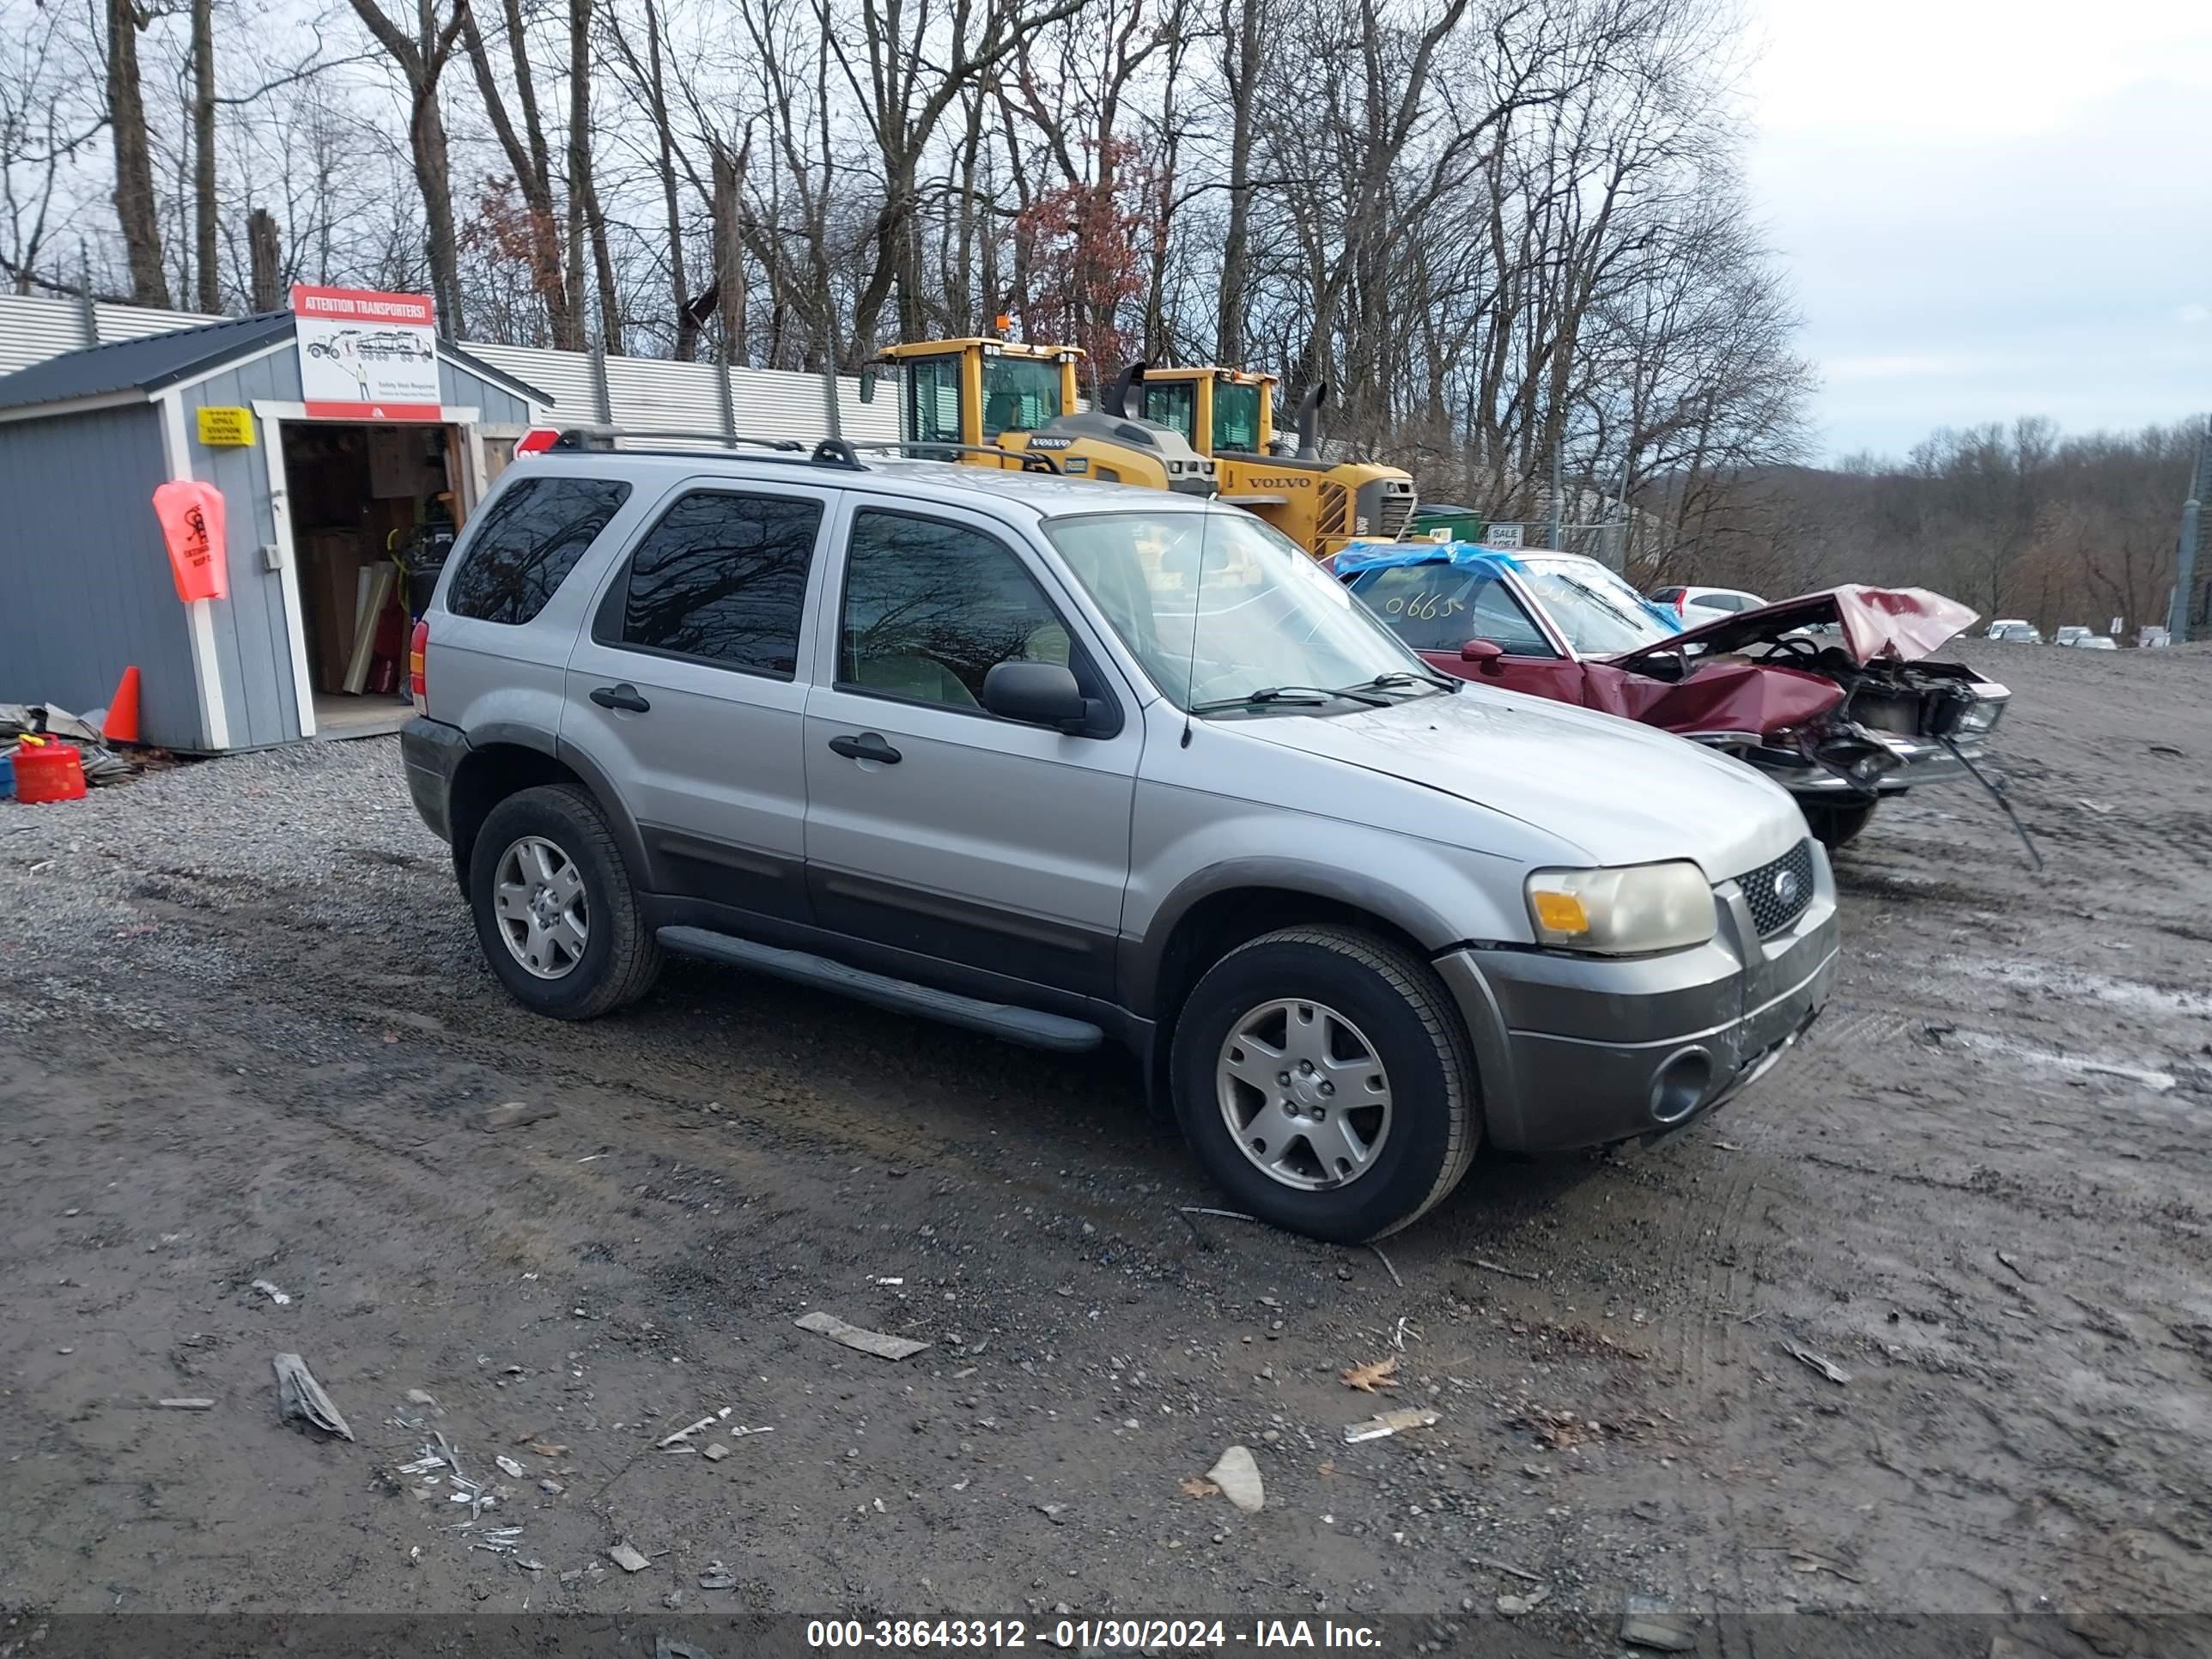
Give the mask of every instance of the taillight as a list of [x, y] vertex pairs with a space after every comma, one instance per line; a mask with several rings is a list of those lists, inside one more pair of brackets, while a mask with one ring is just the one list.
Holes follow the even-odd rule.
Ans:
[[417, 714], [427, 714], [427, 650], [428, 641], [428, 623], [426, 617], [416, 622], [412, 631], [409, 651], [409, 670], [410, 694]]
[[1688, 591], [1686, 589], [1678, 593], [1675, 607], [1679, 619], [1686, 620], [1686, 607], [1688, 601]]

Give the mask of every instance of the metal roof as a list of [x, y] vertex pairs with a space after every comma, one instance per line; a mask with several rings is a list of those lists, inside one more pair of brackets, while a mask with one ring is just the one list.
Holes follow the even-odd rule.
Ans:
[[[281, 310], [66, 351], [0, 379], [0, 410], [139, 392], [149, 394], [287, 339], [293, 331], [294, 313]], [[544, 393], [442, 340], [438, 347], [441, 357], [537, 404], [550, 402]]]

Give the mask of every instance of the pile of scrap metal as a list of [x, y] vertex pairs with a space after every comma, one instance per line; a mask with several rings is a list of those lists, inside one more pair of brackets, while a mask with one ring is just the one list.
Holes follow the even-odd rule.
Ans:
[[1927, 659], [1977, 617], [1971, 608], [1924, 589], [1841, 585], [1686, 629], [1605, 565], [1577, 555], [1533, 550], [1509, 552], [1464, 542], [1353, 545], [1328, 562], [1334, 572], [1430, 664], [1466, 679], [1573, 703], [1652, 725], [1735, 755], [1790, 792], [1821, 841], [1838, 848], [1863, 831], [1879, 803], [1922, 784], [1970, 777], [1984, 785], [2019, 828], [1999, 784], [1983, 767], [1987, 743], [2011, 694], [1962, 664]]
[[142, 763], [106, 746], [100, 728], [104, 708], [86, 718], [52, 705], [0, 703], [0, 745], [9, 745], [23, 736], [58, 739], [76, 747], [86, 784], [94, 786], [119, 781], [139, 774]]

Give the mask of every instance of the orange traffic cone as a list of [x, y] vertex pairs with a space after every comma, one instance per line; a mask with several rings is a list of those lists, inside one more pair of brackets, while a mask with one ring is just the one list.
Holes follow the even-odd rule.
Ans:
[[102, 738], [107, 741], [135, 744], [139, 741], [141, 676], [137, 665], [125, 666], [102, 726]]

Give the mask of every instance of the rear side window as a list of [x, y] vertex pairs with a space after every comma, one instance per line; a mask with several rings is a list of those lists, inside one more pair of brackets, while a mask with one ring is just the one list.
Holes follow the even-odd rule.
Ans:
[[532, 478], [516, 482], [488, 509], [447, 592], [446, 607], [455, 615], [511, 625], [524, 624], [537, 617], [630, 493], [628, 483], [564, 477]]
[[795, 674], [802, 605], [823, 507], [819, 500], [700, 490], [680, 497], [637, 545], [626, 575], [617, 638], [608, 642], [789, 678]]

